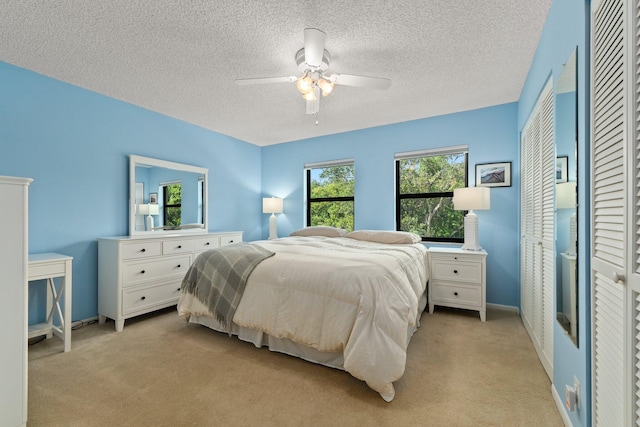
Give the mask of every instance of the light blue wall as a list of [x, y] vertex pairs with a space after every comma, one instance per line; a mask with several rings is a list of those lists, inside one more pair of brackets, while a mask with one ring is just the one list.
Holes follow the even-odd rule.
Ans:
[[[34, 179], [29, 190], [29, 252], [59, 252], [73, 257], [73, 299], [72, 316], [75, 321], [97, 316], [97, 237], [128, 235], [128, 154], [135, 154], [209, 168], [209, 226], [211, 230], [243, 230], [245, 240], [255, 240], [261, 237], [260, 148], [204, 129], [0, 62], [0, 175], [29, 177]], [[40, 320], [43, 311], [42, 292], [35, 283], [30, 289], [30, 323]]]
[[[487, 302], [519, 307], [518, 248], [519, 240], [517, 231], [518, 217], [519, 174], [517, 123], [517, 105], [513, 103], [493, 107], [328, 136], [265, 147], [262, 154], [262, 195], [284, 197], [284, 214], [278, 216], [278, 231], [280, 236], [288, 235], [291, 231], [304, 226], [304, 164], [338, 159], [353, 158], [355, 162], [355, 229], [395, 229], [395, 186], [394, 153], [465, 144], [469, 146], [469, 185], [475, 185], [475, 163], [512, 161], [512, 187], [491, 188], [491, 211], [478, 211], [480, 243], [489, 253], [487, 264]], [[267, 237], [268, 215], [263, 215], [263, 238]]]
[[578, 411], [568, 413], [574, 426], [586, 426], [591, 424], [590, 415], [590, 348], [589, 259], [589, 190], [589, 150], [588, 91], [589, 85], [587, 72], [589, 61], [587, 48], [588, 30], [589, 2], [581, 0], [555, 0], [552, 4], [537, 51], [522, 92], [518, 107], [518, 128], [520, 132], [529, 115], [539, 93], [550, 75], [555, 83], [562, 70], [562, 67], [574, 48], [578, 46], [578, 176], [579, 188], [578, 199], [579, 207], [578, 212], [579, 266], [578, 271], [579, 329], [578, 338], [580, 348], [576, 348], [556, 321], [554, 328], [554, 368], [553, 383], [562, 399], [564, 396], [565, 385], [573, 385], [574, 374], [579, 380], [581, 385], [581, 407]]

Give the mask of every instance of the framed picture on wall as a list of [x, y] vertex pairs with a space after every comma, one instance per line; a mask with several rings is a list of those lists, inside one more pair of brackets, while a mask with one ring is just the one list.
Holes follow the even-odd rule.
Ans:
[[556, 159], [556, 165], [555, 169], [556, 173], [556, 183], [563, 183], [568, 181], [568, 156], [558, 156]]
[[149, 196], [149, 203], [152, 204], [157, 204], [158, 202], [158, 194], [156, 193], [150, 193]]
[[478, 187], [511, 187], [511, 162], [499, 162], [497, 163], [491, 163], [477, 164], [475, 165], [476, 171], [476, 177], [475, 182]]

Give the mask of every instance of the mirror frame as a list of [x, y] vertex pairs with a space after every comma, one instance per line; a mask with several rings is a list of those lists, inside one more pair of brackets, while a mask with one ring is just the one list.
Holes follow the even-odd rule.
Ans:
[[[183, 233], [208, 233], [208, 169], [201, 167], [146, 157], [135, 155], [129, 155], [129, 236], [150, 236]], [[136, 220], [135, 217], [136, 208], [135, 201], [136, 167], [140, 165], [154, 166], [186, 172], [191, 172], [199, 174], [204, 177], [203, 206], [203, 222], [202, 227], [164, 230], [149, 230], [139, 231], [135, 229]]]

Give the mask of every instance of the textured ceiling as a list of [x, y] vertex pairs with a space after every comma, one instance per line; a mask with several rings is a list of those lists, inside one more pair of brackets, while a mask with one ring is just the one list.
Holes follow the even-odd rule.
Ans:
[[[3, 0], [0, 4], [0, 60], [257, 145], [267, 145], [517, 101], [528, 71], [552, 0], [489, 0], [333, 1], [286, 0], [282, 1], [217, 0], [171, 1], [149, 0]], [[298, 75], [294, 54], [303, 46], [303, 30], [308, 26], [327, 32], [326, 47], [332, 57], [328, 73], [345, 73], [391, 78], [391, 87], [385, 91], [337, 85], [331, 95], [321, 99], [318, 121], [305, 114], [305, 102], [292, 82], [241, 87], [234, 84], [236, 78]]]

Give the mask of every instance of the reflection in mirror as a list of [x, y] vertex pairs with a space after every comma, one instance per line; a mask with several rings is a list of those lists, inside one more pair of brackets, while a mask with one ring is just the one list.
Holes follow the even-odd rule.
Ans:
[[577, 193], [578, 189], [577, 172], [577, 72], [576, 64], [577, 52], [575, 48], [566, 63], [556, 83], [555, 95], [556, 127], [555, 147], [556, 153], [556, 199], [555, 214], [556, 236], [556, 315], [558, 321], [575, 345], [578, 346], [578, 328], [577, 259]]
[[133, 155], [130, 155], [130, 204], [129, 208], [130, 216], [129, 227], [130, 235], [145, 234], [158, 234], [174, 232], [177, 230], [193, 232], [207, 232], [207, 203], [206, 190], [208, 174], [208, 169], [194, 166]]

